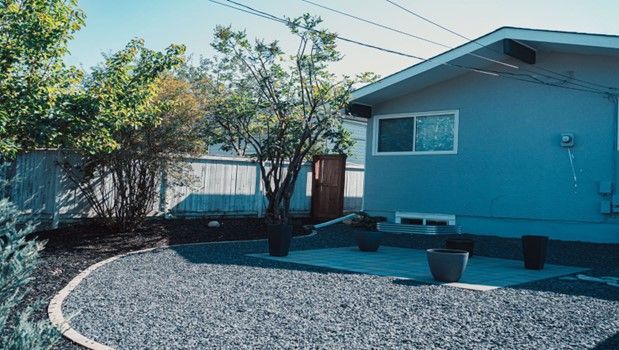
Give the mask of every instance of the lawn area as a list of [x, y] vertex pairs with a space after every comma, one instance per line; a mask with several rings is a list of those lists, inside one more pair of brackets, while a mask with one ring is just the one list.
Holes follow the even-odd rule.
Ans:
[[[267, 252], [267, 241], [239, 241], [230, 243], [198, 244], [159, 249], [118, 259], [100, 267], [82, 281], [63, 303], [64, 315], [75, 315], [70, 322], [73, 328], [92, 339], [119, 349], [136, 348], [192, 349], [197, 348], [460, 348], [488, 349], [493, 348], [587, 348], [616, 349], [619, 326], [619, 292], [617, 288], [583, 281], [571, 281], [554, 278], [483, 292], [381, 276], [352, 273], [326, 268], [265, 259], [248, 255]], [[131, 239], [122, 236], [82, 243], [67, 249], [51, 244], [46, 254], [44, 267], [52, 271], [64, 268], [55, 282], [48, 281], [48, 298], [82, 269], [96, 261], [127, 251], [167, 244], [197, 242], [199, 237], [214, 241], [232, 237], [259, 238], [262, 230], [254, 223], [254, 234], [239, 235], [238, 232], [251, 232], [252, 223], [240, 224], [231, 220], [216, 235], [200, 234], [186, 226], [205, 227], [205, 221], [190, 221], [159, 225], [156, 233], [145, 231]], [[550, 241], [547, 263], [590, 268], [587, 274], [596, 276], [619, 275], [618, 245]], [[293, 239], [292, 251], [354, 246], [353, 229], [339, 224], [313, 236]], [[521, 259], [520, 240], [485, 236], [472, 236], [476, 242], [476, 255], [508, 259]], [[422, 235], [387, 235], [384, 242], [386, 246], [421, 249], [440, 246], [445, 237]], [[66, 340], [60, 348], [76, 348]]]

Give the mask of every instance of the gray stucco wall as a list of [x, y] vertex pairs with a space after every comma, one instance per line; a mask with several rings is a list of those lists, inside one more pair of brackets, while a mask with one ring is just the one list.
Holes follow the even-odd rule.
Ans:
[[[455, 79], [373, 106], [373, 115], [459, 109], [458, 153], [454, 155], [389, 155], [377, 156], [372, 154], [374, 118], [368, 124], [364, 209], [373, 214], [385, 215], [392, 220], [396, 211], [455, 214], [464, 232], [513, 236], [529, 233], [545, 234], [557, 239], [619, 242], [619, 219], [600, 213], [600, 202], [605, 198], [597, 192], [599, 181], [616, 181], [613, 159], [616, 155], [616, 132], [617, 104], [611, 99], [600, 95], [534, 84], [475, 73], [468, 73]], [[614, 86], [619, 84], [619, 58], [595, 56], [539, 53], [537, 65], [561, 72], [573, 71], [576, 77]], [[561, 132], [575, 133], [574, 159], [577, 181], [575, 185], [567, 151], [559, 145]]]

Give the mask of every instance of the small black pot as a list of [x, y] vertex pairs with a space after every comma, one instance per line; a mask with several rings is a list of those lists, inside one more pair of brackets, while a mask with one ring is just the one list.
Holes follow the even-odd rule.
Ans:
[[523, 251], [524, 263], [526, 269], [542, 270], [544, 266], [547, 248], [548, 237], [546, 236], [524, 235], [526, 236], [522, 236]]
[[363, 230], [359, 230], [355, 232], [355, 233], [358, 246], [361, 251], [369, 252], [373, 252], [377, 251], [384, 235], [383, 232], [375, 231]]
[[269, 254], [272, 256], [287, 256], [289, 251], [292, 235], [292, 225], [286, 224], [267, 224], [267, 233], [269, 249]]
[[448, 249], [463, 250], [469, 253], [468, 257], [469, 259], [473, 257], [474, 247], [474, 240], [469, 238], [449, 237], [445, 243], [445, 248]]

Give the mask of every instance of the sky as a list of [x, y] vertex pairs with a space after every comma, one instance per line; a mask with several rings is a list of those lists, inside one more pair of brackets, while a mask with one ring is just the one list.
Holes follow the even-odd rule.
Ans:
[[[284, 25], [221, 6], [205, 0], [80, 0], [79, 5], [86, 13], [86, 24], [69, 44], [70, 54], [66, 58], [66, 63], [87, 69], [102, 61], [102, 54], [120, 50], [131, 38], [143, 37], [148, 48], [161, 50], [172, 43], [185, 44], [194, 61], [201, 57], [210, 57], [216, 54], [210, 46], [215, 25], [230, 25], [236, 29], [245, 29], [250, 37], [279, 41], [284, 49], [292, 53], [299, 41]], [[401, 5], [422, 15], [469, 38], [476, 38], [503, 26], [510, 26], [619, 35], [619, 1], [615, 0], [393, 0]], [[242, 3], [278, 16], [294, 17], [307, 13], [322, 16], [323, 27], [348, 38], [426, 58], [445, 52], [446, 48], [373, 26], [315, 6], [300, 0], [236, 0]], [[311, 0], [323, 5], [453, 47], [463, 44], [466, 40], [423, 21], [383, 0]], [[338, 75], [352, 75], [363, 72], [374, 72], [384, 77], [420, 61], [371, 49], [340, 41], [338, 47], [344, 58], [330, 68]]]

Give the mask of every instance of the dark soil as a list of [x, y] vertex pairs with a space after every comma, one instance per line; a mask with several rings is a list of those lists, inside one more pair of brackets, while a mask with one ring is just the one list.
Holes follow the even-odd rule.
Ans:
[[[116, 255], [137, 250], [168, 245], [188, 243], [262, 239], [266, 238], [266, 225], [263, 219], [253, 218], [217, 219], [222, 225], [218, 228], [210, 228], [206, 225], [213, 218], [201, 218], [197, 219], [156, 219], [147, 221], [140, 230], [130, 233], [115, 233], [103, 226], [92, 223], [78, 224], [57, 229], [36, 232], [37, 239], [48, 240], [45, 248], [41, 253], [40, 265], [34, 275], [34, 279], [28, 286], [32, 289], [22, 305], [31, 305], [36, 301], [45, 301], [43, 307], [35, 313], [33, 319], [47, 319], [47, 302], [74, 277], [92, 264]], [[312, 222], [306, 218], [292, 219], [295, 235], [307, 234], [302, 226]], [[59, 348], [77, 348], [68, 340], [63, 338], [59, 344]]]

